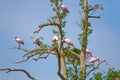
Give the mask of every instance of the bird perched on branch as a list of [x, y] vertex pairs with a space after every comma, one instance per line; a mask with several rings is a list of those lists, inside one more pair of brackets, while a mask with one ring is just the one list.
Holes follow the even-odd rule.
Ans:
[[54, 42], [58, 41], [58, 36], [54, 36], [52, 39], [52, 42]]
[[20, 38], [19, 38], [16, 36], [14, 37], [16, 42], [19, 44], [19, 49], [21, 46], [21, 44], [24, 45], [24, 41]]
[[40, 42], [39, 38], [34, 37], [36, 38], [34, 38], [34, 43], [39, 46], [40, 46], [41, 42]]
[[62, 4], [61, 7], [61, 8], [63, 11], [64, 12], [69, 13], [69, 11], [66, 6]]
[[64, 40], [68, 46], [73, 46], [73, 45], [72, 41], [68, 38], [65, 38]]
[[93, 58], [92, 56], [88, 62], [91, 63], [95, 63], [93, 62], [99, 61], [99, 57], [98, 56], [94, 56]]
[[90, 55], [91, 56], [92, 56], [92, 52], [90, 50], [86, 49], [86, 54]]

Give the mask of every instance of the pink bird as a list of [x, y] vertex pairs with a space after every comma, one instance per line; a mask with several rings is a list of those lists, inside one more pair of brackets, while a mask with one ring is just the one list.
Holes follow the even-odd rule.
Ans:
[[65, 38], [64, 42], [65, 40], [66, 44], [68, 44], [69, 47], [70, 45], [73, 46], [73, 44], [71, 40], [67, 38]]
[[92, 56], [92, 52], [90, 50], [86, 49], [86, 54], [90, 54], [88, 55]]
[[61, 7], [61, 8], [63, 11], [64, 12], [70, 13], [69, 12], [66, 6], [62, 4]]
[[91, 63], [95, 63], [93, 62], [99, 61], [99, 57], [98, 56], [94, 56], [93, 58], [92, 56], [88, 62]]
[[38, 37], [37, 39], [35, 36], [34, 43], [39, 46], [40, 46], [41, 43]]
[[58, 36], [54, 36], [52, 39], [52, 42], [54, 42], [58, 41]]
[[22, 43], [23, 46], [24, 45], [24, 41], [22, 39], [18, 38], [15, 36], [15, 40], [19, 45], [19, 49]]

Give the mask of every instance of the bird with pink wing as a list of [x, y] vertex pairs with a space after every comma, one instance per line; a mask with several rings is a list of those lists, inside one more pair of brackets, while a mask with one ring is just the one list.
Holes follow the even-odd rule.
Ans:
[[64, 40], [68, 46], [73, 46], [73, 45], [72, 41], [68, 38], [65, 38]]
[[19, 39], [16, 35], [14, 38], [17, 43], [19, 44], [19, 48], [22, 46], [20, 45], [24, 45], [24, 41], [20, 38]]
[[61, 8], [63, 11], [64, 12], [69, 13], [69, 11], [66, 6], [62, 4], [61, 7]]
[[34, 43], [38, 46], [40, 46], [41, 42], [40, 42], [39, 38], [34, 37], [36, 38], [34, 38]]
[[54, 42], [58, 41], [58, 36], [54, 36], [52, 39], [52, 42]]
[[92, 52], [88, 49], [86, 49], [86, 54], [91, 56], [92, 58]]
[[99, 62], [99, 57], [98, 56], [94, 56], [90, 58], [88, 62], [91, 63], [93, 63], [97, 61]]

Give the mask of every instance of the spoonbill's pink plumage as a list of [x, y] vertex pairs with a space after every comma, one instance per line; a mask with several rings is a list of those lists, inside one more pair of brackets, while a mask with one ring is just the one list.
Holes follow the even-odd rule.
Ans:
[[19, 44], [20, 44], [24, 45], [24, 41], [20, 38], [15, 37], [15, 41]]
[[22, 39], [15, 36], [15, 40], [19, 45], [19, 49], [22, 43], [23, 46], [24, 45], [24, 41]]
[[70, 13], [69, 12], [66, 6], [62, 4], [61, 7], [61, 8], [63, 11], [64, 12]]
[[40, 46], [41, 42], [40, 42], [39, 38], [35, 38], [34, 41], [35, 44], [39, 46]]
[[58, 36], [54, 36], [52, 39], [52, 42], [54, 42], [58, 41]]
[[90, 55], [91, 56], [92, 56], [92, 52], [90, 50], [86, 49], [86, 53]]
[[99, 60], [98, 56], [94, 56], [93, 58], [92, 56], [88, 62], [90, 63], [93, 63]]
[[70, 45], [73, 46], [73, 45], [72, 41], [68, 38], [65, 38], [64, 42], [65, 40], [66, 44], [68, 44], [69, 47]]

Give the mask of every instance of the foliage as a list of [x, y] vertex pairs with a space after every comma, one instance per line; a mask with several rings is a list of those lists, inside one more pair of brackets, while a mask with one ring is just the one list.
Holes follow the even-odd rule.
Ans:
[[110, 68], [105, 75], [105, 73], [99, 73], [101, 72], [95, 73], [94, 73], [92, 78], [89, 79], [92, 80], [116, 80], [120, 79], [120, 70], [115, 70]]

